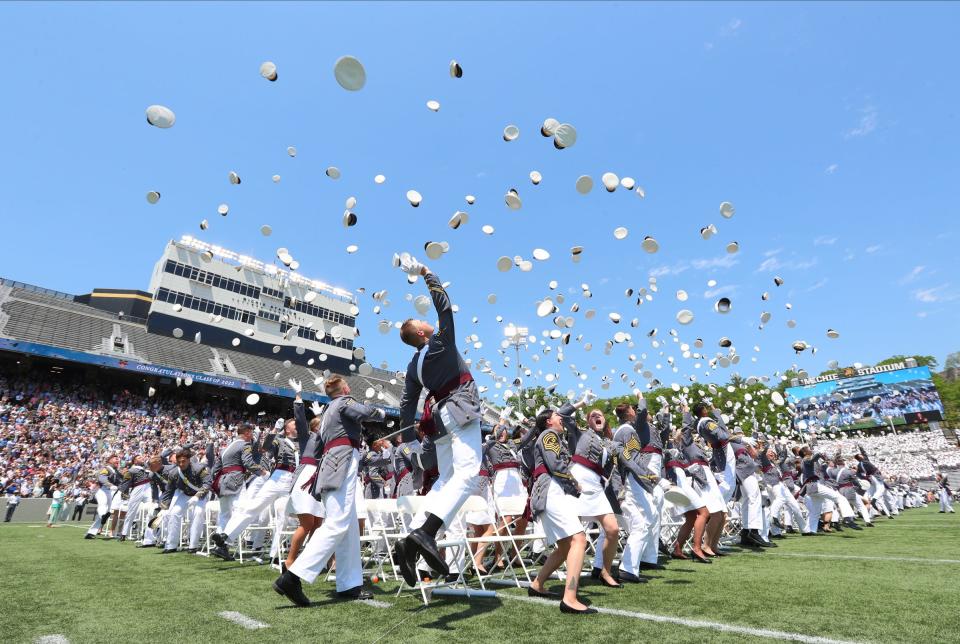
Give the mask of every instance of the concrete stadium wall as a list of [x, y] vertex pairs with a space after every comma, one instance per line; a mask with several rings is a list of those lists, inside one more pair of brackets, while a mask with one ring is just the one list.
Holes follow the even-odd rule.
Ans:
[[[20, 502], [11, 519], [11, 523], [38, 523], [47, 521], [47, 516], [52, 500], [48, 498], [23, 498]], [[89, 503], [84, 507], [83, 516], [77, 523], [92, 522], [95, 514], [96, 503]], [[63, 522], [69, 522], [76, 504], [70, 501], [61, 516], [66, 518]], [[4, 497], [0, 511], [0, 521], [5, 520], [8, 503]]]

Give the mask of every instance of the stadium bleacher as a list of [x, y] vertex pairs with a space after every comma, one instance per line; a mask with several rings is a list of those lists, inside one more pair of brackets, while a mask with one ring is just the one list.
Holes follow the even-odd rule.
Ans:
[[[286, 368], [281, 361], [252, 354], [215, 348], [194, 343], [191, 338], [178, 339], [148, 332], [144, 321], [116, 315], [94, 307], [72, 301], [73, 296], [0, 278], [0, 337], [92, 354], [132, 360], [173, 369], [213, 375], [228, 376], [269, 387], [285, 387], [288, 379], [293, 378], [302, 381], [305, 391], [323, 395], [322, 384], [314, 384], [324, 371], [323, 362], [317, 362], [314, 369], [294, 364]], [[402, 379], [392, 372], [375, 368], [369, 376], [344, 373], [357, 399], [366, 399], [375, 404], [398, 407], [402, 388]]]

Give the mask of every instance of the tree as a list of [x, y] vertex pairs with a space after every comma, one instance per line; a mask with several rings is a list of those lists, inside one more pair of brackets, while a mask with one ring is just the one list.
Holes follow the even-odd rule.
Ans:
[[947, 355], [944, 365], [944, 369], [960, 369], [960, 352], [954, 352]]
[[896, 355], [876, 363], [876, 366], [880, 366], [904, 361], [911, 357], [916, 361], [918, 366], [927, 366], [932, 370], [936, 369], [939, 363], [935, 357], [931, 356], [914, 355], [914, 356]]

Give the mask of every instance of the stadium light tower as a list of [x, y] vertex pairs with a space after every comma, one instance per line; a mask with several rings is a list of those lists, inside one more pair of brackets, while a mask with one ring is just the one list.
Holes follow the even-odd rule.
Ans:
[[529, 329], [526, 327], [520, 327], [510, 323], [504, 330], [504, 348], [511, 346], [515, 348], [516, 360], [517, 378], [520, 383], [520, 389], [521, 399], [524, 389], [521, 375], [520, 356], [520, 348], [526, 346], [529, 335]]

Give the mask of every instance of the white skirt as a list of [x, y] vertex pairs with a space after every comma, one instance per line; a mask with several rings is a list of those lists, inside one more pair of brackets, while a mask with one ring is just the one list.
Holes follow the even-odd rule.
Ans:
[[465, 513], [464, 518], [466, 523], [479, 526], [492, 525], [494, 521], [495, 512], [492, 511], [492, 500], [490, 496], [490, 489], [488, 485], [485, 496], [487, 503], [487, 507], [483, 510], [473, 511]]
[[553, 545], [562, 539], [584, 531], [583, 526], [579, 518], [577, 503], [577, 498], [564, 493], [563, 489], [551, 478], [547, 494], [546, 509], [536, 516], [541, 524], [548, 544]]
[[521, 497], [526, 498], [528, 494], [527, 490], [523, 483], [519, 468], [507, 468], [495, 471], [493, 485], [494, 492], [497, 498], [512, 497]]
[[578, 508], [578, 515], [583, 518], [598, 517], [614, 513], [605, 493], [601, 477], [588, 468], [578, 463], [573, 463], [570, 468], [570, 472], [580, 486], [581, 494], [576, 500]]
[[723, 512], [727, 512], [727, 506], [713, 473], [708, 466], [700, 465], [701, 470], [704, 474], [707, 484], [705, 489], [698, 486], [690, 486], [695, 488], [710, 513]]
[[[287, 513], [296, 515], [303, 514], [310, 514], [321, 518], [325, 516], [324, 509], [322, 503], [314, 497], [311, 491], [312, 485], [307, 484], [317, 469], [317, 465], [304, 465], [304, 466], [292, 488], [287, 506]], [[304, 485], [308, 486], [304, 490]]]
[[707, 504], [701, 495], [696, 489], [691, 478], [687, 477], [682, 468], [675, 468], [678, 486], [688, 496], [690, 500], [688, 504], [681, 506], [674, 506], [676, 511], [680, 514], [706, 507]]

